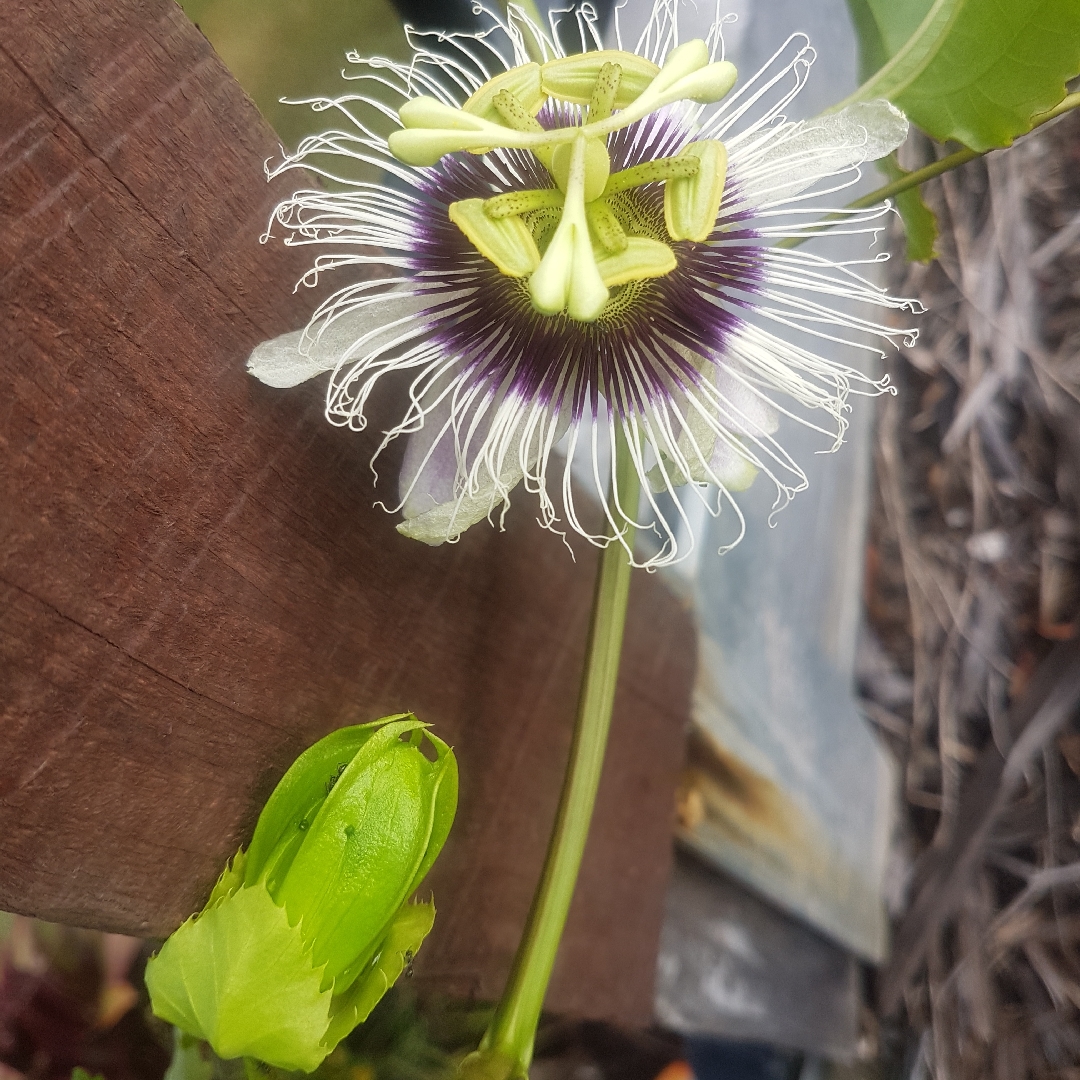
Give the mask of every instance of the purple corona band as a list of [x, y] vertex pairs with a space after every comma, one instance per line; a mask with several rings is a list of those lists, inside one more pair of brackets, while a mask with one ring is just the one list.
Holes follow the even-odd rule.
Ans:
[[[673, 242], [677, 268], [664, 276], [620, 287], [612, 302], [613, 313], [591, 323], [577, 322], [566, 315], [546, 316], [533, 309], [522, 279], [507, 277], [475, 249], [448, 217], [449, 204], [460, 200], [491, 197], [511, 191], [553, 187], [550, 176], [530, 153], [512, 150], [499, 152], [514, 182], [499, 186], [485, 160], [472, 155], [449, 156], [424, 174], [420, 187], [426, 203], [416, 213], [416, 243], [408, 262], [419, 278], [439, 282], [426, 287], [433, 335], [446, 350], [459, 356], [473, 385], [547, 405], [569, 400], [575, 422], [597, 408], [590, 395], [601, 394], [621, 419], [698, 385], [704, 376], [675, 346], [701, 357], [721, 354], [741, 318], [732, 308], [749, 307], [764, 277], [763, 255], [754, 230], [745, 227], [750, 210], [722, 211], [707, 243]], [[661, 114], [654, 114], [612, 135], [609, 148], [613, 172], [677, 153], [690, 140], [687, 131]], [[625, 197], [637, 201], [637, 210], [663, 227], [663, 187], [657, 182], [633, 190]], [[467, 303], [439, 300], [440, 291], [457, 295], [463, 289], [474, 290]], [[554, 127], [548, 107], [538, 117], [546, 128]], [[737, 192], [737, 178], [728, 178], [729, 198]]]

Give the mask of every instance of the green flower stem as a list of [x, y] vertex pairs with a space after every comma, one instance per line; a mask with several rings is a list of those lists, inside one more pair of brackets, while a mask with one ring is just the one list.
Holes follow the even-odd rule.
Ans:
[[[574, 735], [556, 820], [539, 883], [506, 988], [480, 1048], [512, 1064], [509, 1076], [527, 1076], [537, 1025], [580, 868], [598, 788], [612, 714], [630, 586], [631, 566], [623, 543], [611, 541], [600, 556], [587, 649]], [[616, 482], [620, 505], [630, 514], [638, 507], [639, 481], [631, 455], [623, 445], [617, 455], [619, 466]], [[622, 530], [625, 543], [632, 546], [634, 529], [627, 525]]]
[[[848, 204], [845, 210], [855, 210], [869, 207], [917, 186], [992, 151], [978, 151], [964, 148], [946, 157], [905, 175]], [[1080, 91], [1068, 95], [1055, 107], [1034, 117], [1032, 126], [1033, 130], [1080, 106]], [[788, 237], [779, 243], [778, 247], [790, 249], [798, 247], [812, 236]], [[844, 217], [843, 213], [834, 213], [822, 218], [818, 225]]]

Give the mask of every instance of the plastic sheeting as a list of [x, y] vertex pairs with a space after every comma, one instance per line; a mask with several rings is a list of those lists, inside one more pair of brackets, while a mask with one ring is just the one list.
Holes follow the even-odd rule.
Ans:
[[[881, 960], [887, 948], [887, 925], [881, 897], [895, 789], [894, 765], [856, 710], [852, 686], [870, 472], [873, 402], [853, 396], [846, 445], [831, 455], [827, 438], [788, 420], [777, 436], [805, 470], [811, 486], [770, 522], [775, 490], [763, 476], [739, 500], [747, 518], [748, 534], [739, 547], [719, 558], [714, 552], [734, 533], [731, 513], [711, 522], [684, 583], [699, 617], [701, 652], [694, 718], [698, 731], [683, 804], [694, 808], [681, 838], [697, 853], [869, 961]], [[856, 84], [856, 41], [843, 0], [738, 0], [740, 19], [725, 32], [729, 58], [747, 75], [762, 65], [793, 31], [806, 30], [819, 54], [808, 84], [789, 110], [790, 119], [811, 117], [847, 95]], [[842, 237], [808, 247], [836, 258], [874, 259], [866, 237]], [[711, 3], [679, 8], [681, 37], [703, 36], [716, 11]], [[854, 351], [815, 338], [813, 350], [841, 363], [859, 362]], [[839, 206], [880, 182], [871, 168], [860, 184], [835, 196]], [[622, 10], [623, 40], [627, 39], [639, 5]]]

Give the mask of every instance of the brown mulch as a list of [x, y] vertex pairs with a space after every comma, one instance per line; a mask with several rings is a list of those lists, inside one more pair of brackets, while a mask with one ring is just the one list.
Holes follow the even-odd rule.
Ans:
[[[893, 874], [897, 923], [893, 960], [876, 982], [878, 1013], [901, 1018], [910, 1036], [906, 1076], [956, 1080], [1080, 1077], [1080, 486], [1080, 116], [1071, 114], [1017, 144], [928, 184], [923, 192], [942, 224], [938, 260], [927, 266], [906, 263], [899, 230], [892, 237], [889, 290], [924, 302], [919, 341], [888, 367], [898, 394], [882, 400], [876, 462], [877, 486], [867, 564], [866, 605], [878, 657], [862, 684], [865, 711], [896, 755], [902, 780], [899, 874]], [[925, 142], [904, 148], [911, 168], [946, 152]]]

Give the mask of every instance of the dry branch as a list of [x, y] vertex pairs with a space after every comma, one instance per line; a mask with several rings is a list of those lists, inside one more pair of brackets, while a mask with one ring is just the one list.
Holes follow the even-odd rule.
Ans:
[[[910, 705], [869, 699], [864, 709], [886, 734], [903, 767], [907, 848], [914, 853], [908, 906], [898, 925], [892, 959], [877, 988], [883, 1015], [902, 1007], [916, 1046], [915, 1072], [942, 1080], [1066, 1076], [1080, 1064], [1080, 732], [1080, 293], [1080, 119], [1069, 116], [1009, 150], [970, 164], [925, 189], [942, 225], [938, 262], [922, 267], [892, 261], [892, 291], [921, 298], [928, 308], [919, 342], [891, 367], [899, 396], [882, 404], [877, 459], [878, 491], [867, 592], [871, 623], [898, 670], [912, 676]], [[907, 146], [911, 167], [927, 162], [936, 151], [925, 141]]]

